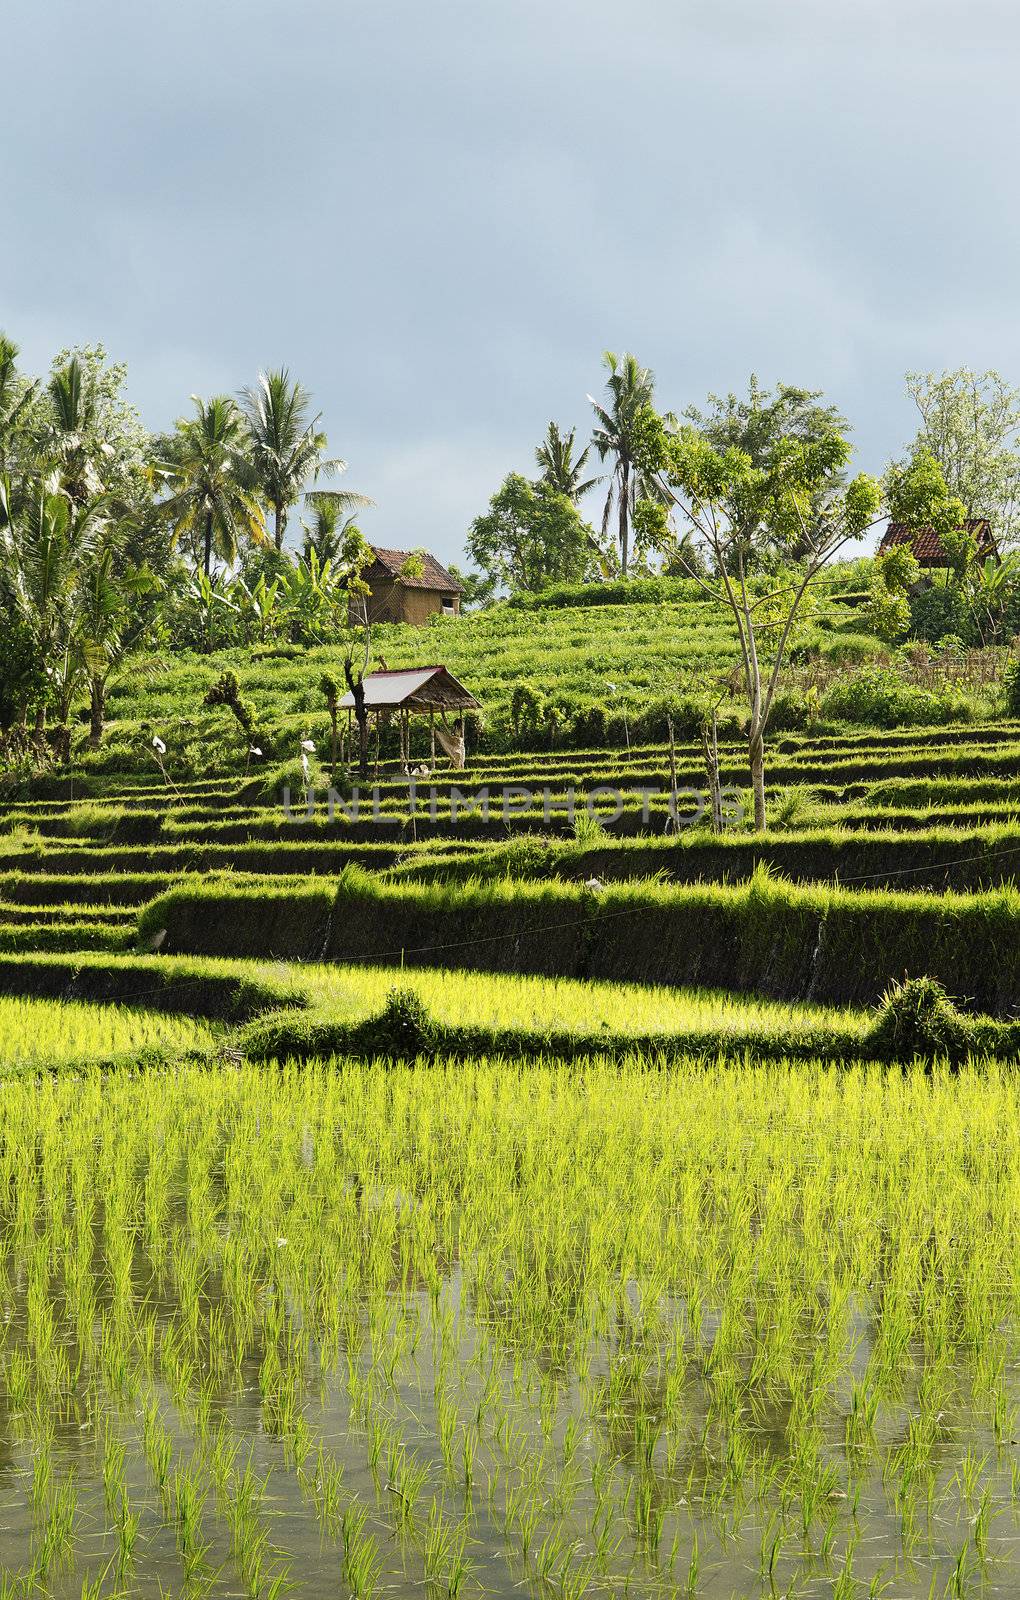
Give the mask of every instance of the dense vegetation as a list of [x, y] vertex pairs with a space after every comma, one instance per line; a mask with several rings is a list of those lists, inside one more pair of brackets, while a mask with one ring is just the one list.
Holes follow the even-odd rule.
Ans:
[[[1019, 1222], [1020, 586], [1013, 563], [976, 563], [965, 518], [986, 510], [1010, 533], [1010, 451], [987, 427], [977, 456], [934, 446], [963, 436], [958, 375], [917, 385], [928, 430], [878, 484], [848, 477], [847, 423], [811, 392], [780, 387], [672, 419], [657, 414], [651, 372], [613, 356], [590, 447], [553, 425], [537, 453], [538, 479], [512, 473], [471, 529], [467, 614], [420, 629], [373, 625], [360, 603], [366, 548], [307, 394], [284, 373], [202, 403], [164, 439], [147, 438], [101, 351], [62, 354], [47, 383], [31, 384], [0, 348], [0, 1253], [3, 1596], [342, 1593], [726, 1596], [1009, 1593], [1016, 1587], [1018, 1294], [1009, 1248]], [[467, 727], [468, 771], [435, 767], [420, 728], [402, 765], [395, 726], [334, 748], [336, 701], [376, 664], [445, 663], [481, 700]], [[955, 562], [925, 586], [911, 555], [838, 559], [881, 498], [907, 525], [939, 527]], [[589, 526], [580, 503], [598, 489], [605, 519]]]

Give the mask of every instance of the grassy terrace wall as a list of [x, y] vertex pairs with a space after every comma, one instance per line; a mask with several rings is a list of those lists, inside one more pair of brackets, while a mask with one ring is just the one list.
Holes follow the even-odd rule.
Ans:
[[0, 954], [0, 994], [72, 1001], [90, 1001], [130, 1005], [212, 1019], [239, 1021], [271, 1008], [286, 1007], [296, 1002], [283, 984], [239, 974], [225, 965], [219, 971], [175, 959], [156, 962], [140, 957], [79, 952], [73, 956], [38, 953], [20, 955]]
[[176, 953], [389, 962], [723, 988], [785, 998], [873, 1005], [894, 977], [932, 975], [964, 1005], [996, 1016], [1011, 1013], [1020, 994], [1020, 894], [1010, 888], [971, 895], [849, 891], [775, 884], [758, 877], [743, 887], [619, 885], [596, 895], [569, 883], [384, 884], [352, 872], [335, 889], [242, 888], [227, 881], [183, 884], [155, 900], [139, 918], [143, 938], [165, 931], [165, 949]]

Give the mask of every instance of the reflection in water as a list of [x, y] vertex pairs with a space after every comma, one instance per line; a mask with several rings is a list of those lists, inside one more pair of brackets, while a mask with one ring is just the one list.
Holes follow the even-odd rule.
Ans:
[[[1013, 1079], [995, 1074], [941, 1082], [870, 1074], [689, 1069], [670, 1076], [613, 1066], [530, 1072], [481, 1063], [390, 1071], [354, 1066], [51, 1079], [7, 1085], [0, 1107], [0, 1562], [16, 1587], [76, 1598], [97, 1583], [104, 1593], [307, 1596], [444, 1594], [853, 1595], [888, 1581], [898, 1596], [1018, 1592], [1014, 1270], [1020, 1141]], [[948, 1118], [968, 1150], [966, 1167], [953, 1161]]]

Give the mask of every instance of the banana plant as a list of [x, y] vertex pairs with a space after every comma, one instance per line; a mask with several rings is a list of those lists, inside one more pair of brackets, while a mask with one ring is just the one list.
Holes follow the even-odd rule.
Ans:
[[280, 600], [282, 584], [280, 579], [276, 578], [267, 583], [264, 573], [252, 588], [241, 578], [236, 579], [232, 591], [236, 598], [247, 643], [265, 643], [278, 635], [282, 621]]
[[[76, 634], [81, 606], [81, 579], [91, 568], [106, 539], [106, 496], [101, 496], [80, 507], [64, 491], [57, 473], [38, 478], [16, 513], [9, 479], [0, 479], [0, 547], [6, 580], [15, 609], [30, 633], [39, 669], [52, 685], [63, 725], [84, 668]], [[35, 732], [41, 742], [45, 727], [46, 703], [41, 699], [36, 711]]]
[[281, 606], [292, 636], [318, 643], [334, 632], [342, 619], [347, 602], [347, 592], [340, 574], [336, 572], [331, 561], [320, 562], [317, 551], [312, 546], [306, 558], [302, 558], [282, 579]]
[[87, 677], [90, 706], [90, 743], [95, 748], [101, 740], [105, 719], [106, 696], [111, 681], [125, 666], [145, 624], [133, 604], [157, 586], [156, 581], [145, 566], [120, 573], [116, 572], [113, 549], [109, 545], [83, 575], [78, 606], [78, 647]]
[[206, 651], [211, 653], [216, 646], [216, 618], [226, 613], [232, 613], [236, 618], [240, 613], [240, 607], [233, 598], [233, 585], [230, 579], [220, 572], [212, 576], [201, 570], [189, 583], [186, 592], [199, 611], [201, 617]]
[[989, 558], [971, 568], [970, 593], [971, 610], [983, 645], [998, 643], [1005, 618], [1006, 607], [1020, 564], [1014, 554], [999, 561]]

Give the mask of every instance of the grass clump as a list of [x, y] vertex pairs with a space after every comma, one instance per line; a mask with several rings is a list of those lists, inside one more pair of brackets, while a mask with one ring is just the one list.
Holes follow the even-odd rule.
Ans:
[[881, 1000], [876, 1021], [869, 1035], [869, 1044], [878, 1056], [892, 1061], [909, 1061], [917, 1058], [929, 1060], [944, 1059], [957, 1064], [964, 1060], [981, 1044], [980, 1026], [975, 1018], [966, 1016], [954, 1005], [942, 983], [931, 977], [917, 977], [892, 985]]

